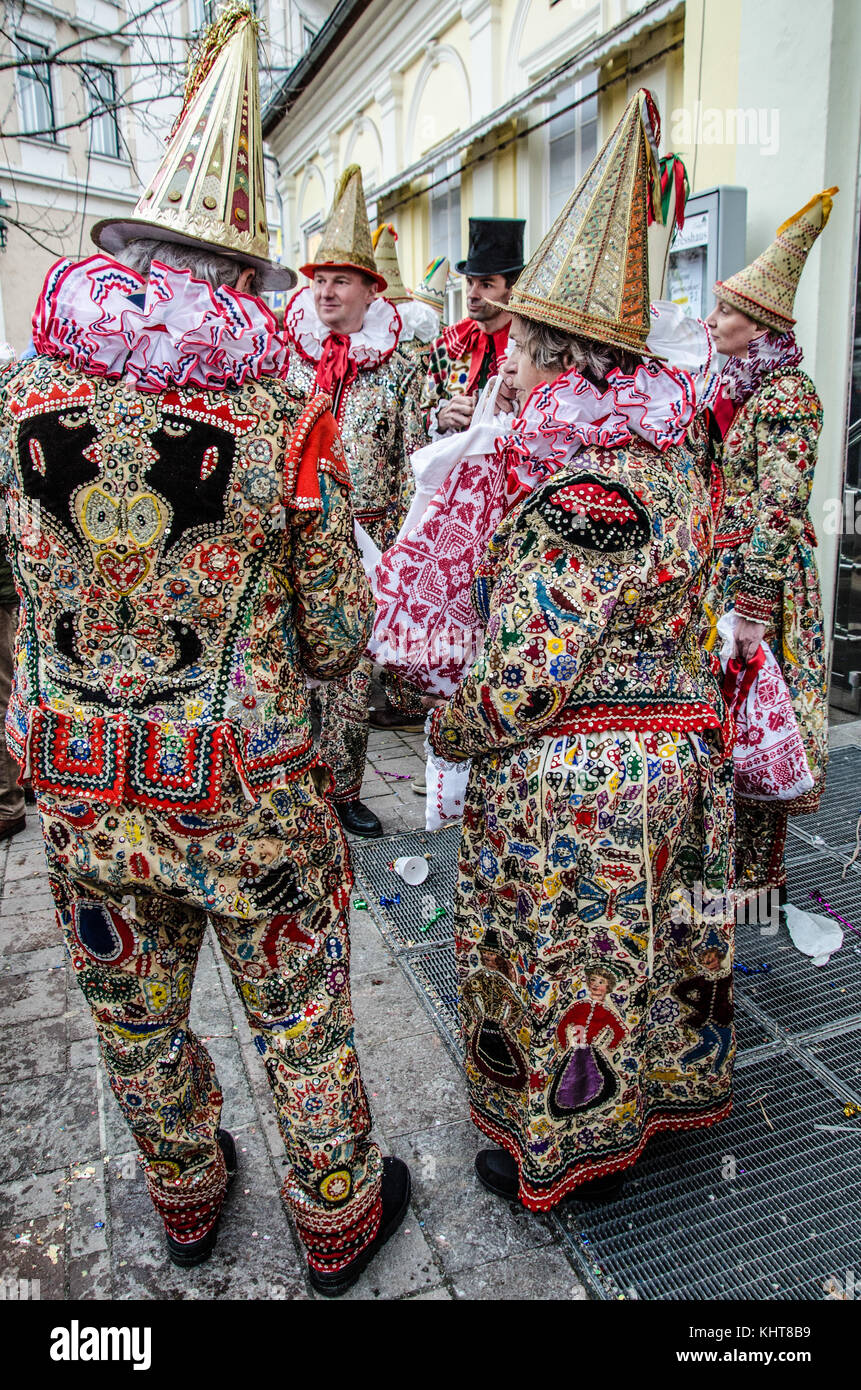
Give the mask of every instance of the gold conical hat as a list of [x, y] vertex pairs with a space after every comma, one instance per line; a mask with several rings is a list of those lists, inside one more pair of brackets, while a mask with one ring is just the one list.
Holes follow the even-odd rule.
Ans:
[[717, 282], [714, 287], [715, 296], [757, 322], [780, 333], [786, 333], [795, 323], [793, 312], [795, 295], [808, 253], [829, 219], [833, 195], [839, 191], [837, 187], [831, 187], [816, 196], [776, 230], [776, 238], [755, 261], [723, 282]]
[[231, 0], [202, 40], [186, 85], [184, 106], [170, 136], [163, 161], [129, 218], [100, 221], [91, 231], [94, 242], [113, 255], [135, 238], [151, 235], [157, 239], [202, 246], [247, 262], [258, 270], [263, 289], [288, 288], [297, 282], [294, 271], [271, 263], [265, 197], [257, 58], [257, 22], [246, 0]]
[[448, 257], [436, 257], [428, 266], [421, 284], [413, 292], [413, 299], [429, 305], [442, 315], [445, 303], [445, 292], [450, 269], [450, 263]]
[[384, 223], [377, 228], [373, 235], [373, 247], [377, 271], [386, 280], [386, 298], [395, 303], [405, 301], [411, 298], [410, 292], [403, 283], [396, 250], [397, 233], [391, 223]]
[[372, 277], [379, 291], [387, 290], [387, 281], [377, 268], [363, 188], [362, 174], [359, 166], [354, 164], [347, 167], [342, 174], [336, 189], [332, 207], [314, 261], [300, 267], [302, 274], [312, 277], [315, 270], [342, 267], [360, 270]]
[[628, 104], [623, 117], [513, 287], [507, 309], [523, 317], [645, 356], [650, 326], [647, 228], [650, 197], [656, 220], [662, 219], [657, 148], [660, 128], [658, 114], [649, 92], [641, 88]]

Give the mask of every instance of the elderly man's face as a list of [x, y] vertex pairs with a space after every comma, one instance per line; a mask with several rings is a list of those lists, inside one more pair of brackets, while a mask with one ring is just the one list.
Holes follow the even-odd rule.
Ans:
[[336, 267], [331, 269], [319, 269], [314, 272], [313, 291], [316, 311], [324, 325], [334, 332], [348, 335], [361, 330], [367, 310], [375, 296], [375, 288], [367, 276], [353, 269]]

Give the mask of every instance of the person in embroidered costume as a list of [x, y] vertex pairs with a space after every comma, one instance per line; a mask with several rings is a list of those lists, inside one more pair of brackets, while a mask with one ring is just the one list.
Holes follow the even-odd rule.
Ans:
[[365, 648], [372, 602], [354, 542], [348, 471], [327, 396], [310, 401], [281, 380], [288, 357], [265, 303], [235, 284], [296, 280], [268, 261], [257, 77], [256, 22], [246, 4], [233, 4], [207, 34], [163, 163], [132, 217], [96, 229], [100, 243], [148, 268], [144, 275], [103, 253], [52, 267], [34, 315], [35, 357], [2, 377], [2, 488], [20, 507], [40, 503], [41, 524], [11, 538], [11, 557], [22, 602], [18, 664], [8, 720], [9, 740], [36, 792], [57, 912], [78, 981], [91, 1007], [110, 1084], [136, 1142], [173, 1261], [191, 1267], [209, 1256], [237, 1154], [221, 1123], [222, 1095], [208, 1050], [189, 1026], [190, 994], [207, 919], [211, 920], [264, 1061], [289, 1162], [282, 1192], [306, 1249], [312, 1283], [326, 1295], [344, 1292], [402, 1217], [409, 1192], [409, 1172], [375, 1145], [354, 1042], [349, 985], [349, 857], [343, 833], [323, 790], [329, 775], [315, 757], [304, 679], [345, 676]]
[[[321, 391], [330, 396], [344, 445], [353, 489], [354, 516], [382, 550], [395, 539], [415, 488], [408, 456], [427, 442], [419, 402], [420, 384], [415, 363], [397, 349], [402, 322], [397, 309], [384, 295], [386, 281], [376, 268], [359, 167], [352, 165], [343, 173], [315, 260], [300, 268], [314, 283], [293, 296], [285, 311], [284, 332], [291, 349], [287, 383], [308, 401]], [[368, 715], [372, 662], [364, 658], [344, 680], [330, 681], [321, 688], [320, 754], [334, 773], [333, 800], [345, 829], [368, 838], [382, 835], [380, 819], [358, 799], [365, 770], [369, 726]], [[400, 692], [389, 686], [396, 700]]]
[[736, 801], [736, 882], [741, 904], [768, 890], [785, 897], [786, 873], [783, 859], [788, 815], [816, 810], [824, 788], [827, 764], [827, 676], [822, 601], [814, 550], [816, 538], [808, 510], [822, 421], [821, 403], [813, 382], [801, 368], [802, 352], [792, 328], [795, 291], [809, 251], [828, 220], [836, 187], [819, 194], [777, 230], [776, 239], [752, 264], [714, 288], [717, 303], [708, 321], [718, 351], [730, 357], [722, 374], [722, 394], [727, 415], [720, 455], [724, 495], [704, 611], [706, 645], [715, 645], [717, 620], [729, 609], [736, 611], [736, 657], [747, 662], [755, 655], [762, 640], [772, 649], [788, 685], [814, 785], [810, 792], [789, 802]]
[[455, 931], [467, 1079], [473, 1120], [499, 1147], [478, 1153], [475, 1170], [485, 1186], [534, 1210], [547, 1210], [569, 1193], [597, 1199], [611, 1194], [654, 1132], [714, 1124], [730, 1111], [733, 1044], [691, 1055], [702, 1038], [676, 994], [682, 984], [705, 974], [701, 949], [708, 931], [718, 934], [723, 951], [709, 975], [731, 992], [732, 912], [728, 902], [732, 781], [729, 726], [713, 661], [698, 643], [697, 621], [714, 527], [708, 490], [684, 437], [700, 403], [691, 374], [651, 359], [646, 235], [647, 203], [656, 167], [657, 115], [648, 93], [640, 91], [514, 287], [508, 363], [526, 399], [507, 446], [508, 466], [522, 496], [497, 529], [473, 585], [473, 599], [487, 626], [484, 647], [453, 697], [429, 717], [429, 750], [444, 765], [471, 757], [459, 862]]
[[[524, 221], [520, 219], [470, 218], [468, 258], [457, 263], [454, 269], [466, 279], [468, 317], [445, 329], [432, 348], [421, 398], [428, 432], [432, 439], [467, 428], [470, 423], [478, 397], [490, 378], [497, 375], [506, 351], [510, 319], [506, 310], [512, 286], [523, 267]], [[501, 403], [511, 408], [506, 395]]]

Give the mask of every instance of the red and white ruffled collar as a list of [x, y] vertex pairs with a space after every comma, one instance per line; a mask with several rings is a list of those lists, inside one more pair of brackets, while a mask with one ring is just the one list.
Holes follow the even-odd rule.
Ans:
[[[554, 472], [583, 447], [624, 447], [636, 435], [663, 451], [682, 442], [697, 413], [713, 402], [719, 386], [710, 339], [704, 324], [701, 333], [690, 324], [673, 324], [673, 314], [663, 314], [664, 305], [653, 306], [654, 329], [662, 319], [666, 335], [660, 346], [672, 351], [673, 344], [684, 340], [684, 352], [679, 348], [678, 357], [690, 362], [687, 367], [650, 361], [637, 367], [632, 376], [615, 369], [609, 374], [607, 391], [601, 392], [573, 368], [553, 382], [541, 384], [532, 391], [507, 438], [499, 440], [497, 447], [506, 448], [512, 469], [521, 483], [530, 488]], [[691, 345], [688, 339], [691, 332], [698, 335]]]
[[[288, 348], [278, 333], [275, 317], [262, 300], [224, 286], [216, 289], [192, 277], [190, 271], [174, 269], [153, 261], [148, 280], [101, 253], [79, 262], [63, 259], [50, 269], [33, 315], [33, 339], [36, 352], [63, 358], [87, 374], [131, 378], [140, 390], [161, 391], [169, 387], [194, 386], [215, 390], [267, 375], [283, 376], [287, 370]], [[136, 308], [128, 298], [135, 294], [145, 294], [143, 308]]]
[[[348, 356], [359, 371], [369, 370], [388, 360], [397, 346], [402, 328], [401, 318], [394, 304], [383, 297], [378, 297], [368, 306], [361, 331], [349, 335]], [[323, 323], [316, 311], [312, 287], [306, 286], [295, 294], [287, 305], [284, 320], [284, 334], [306, 360], [316, 365], [322, 356], [324, 345], [332, 330]]]

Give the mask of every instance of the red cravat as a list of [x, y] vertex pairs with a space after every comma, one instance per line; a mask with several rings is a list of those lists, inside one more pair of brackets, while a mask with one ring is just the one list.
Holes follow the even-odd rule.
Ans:
[[356, 365], [349, 357], [350, 340], [348, 336], [334, 333], [329, 334], [324, 343], [322, 354], [317, 366], [315, 384], [318, 391], [334, 397], [337, 390], [354, 379], [357, 373]]

